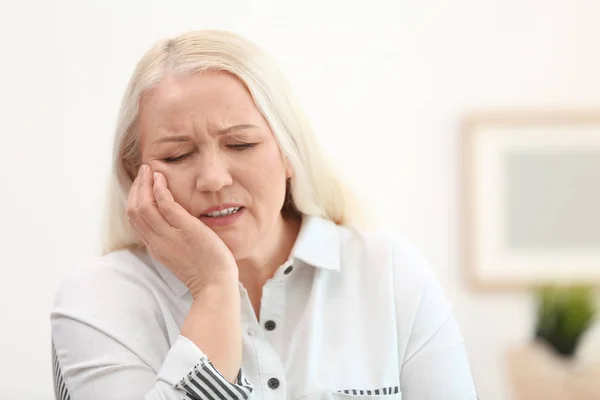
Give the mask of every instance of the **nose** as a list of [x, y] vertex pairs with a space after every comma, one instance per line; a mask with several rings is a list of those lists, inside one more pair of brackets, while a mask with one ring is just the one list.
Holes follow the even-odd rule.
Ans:
[[210, 150], [202, 153], [198, 158], [198, 166], [196, 176], [196, 190], [204, 192], [216, 192], [227, 186], [232, 185], [232, 178], [229, 170], [229, 166], [226, 157], [217, 150]]

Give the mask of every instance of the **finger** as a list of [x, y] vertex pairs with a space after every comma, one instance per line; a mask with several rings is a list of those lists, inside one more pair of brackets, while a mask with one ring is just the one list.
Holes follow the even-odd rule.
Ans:
[[149, 247], [149, 246], [148, 242], [142, 231], [132, 222], [131, 225], [133, 228], [136, 235], [141, 243], [147, 248]]
[[184, 228], [189, 221], [190, 215], [181, 205], [177, 203], [168, 187], [168, 184], [165, 177], [162, 173], [156, 172], [154, 175], [154, 195], [158, 209], [168, 223], [177, 228]]
[[168, 234], [168, 230], [171, 229], [170, 225], [160, 212], [157, 206], [153, 191], [154, 181], [151, 169], [149, 167], [145, 168], [141, 178], [138, 193], [138, 207], [140, 211], [140, 215], [150, 229], [152, 230], [153, 234], [159, 237], [164, 237]]
[[127, 212], [131, 225], [134, 227], [141, 237], [143, 242], [147, 244], [149, 238], [155, 234], [153, 230], [143, 218], [141, 214], [140, 205], [140, 188], [144, 175], [144, 165], [139, 170], [138, 174], [133, 183], [129, 195]]

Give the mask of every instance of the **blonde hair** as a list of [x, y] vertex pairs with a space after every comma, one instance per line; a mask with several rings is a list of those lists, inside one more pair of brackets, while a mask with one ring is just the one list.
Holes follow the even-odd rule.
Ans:
[[337, 177], [321, 150], [307, 120], [293, 98], [286, 79], [265, 53], [253, 44], [236, 34], [224, 31], [204, 30], [185, 33], [174, 38], [159, 41], [141, 58], [130, 80], [122, 101], [115, 132], [112, 167], [109, 183], [103, 234], [103, 253], [141, 246], [131, 226], [127, 215], [128, 195], [133, 181], [141, 164], [140, 142], [138, 124], [138, 108], [142, 96], [168, 74], [190, 74], [206, 71], [224, 71], [234, 75], [243, 82], [251, 94], [256, 105], [270, 126], [281, 150], [291, 163], [294, 173], [288, 184], [286, 199], [283, 210], [299, 214], [318, 216], [335, 222], [340, 225], [357, 225], [359, 217], [357, 204], [353, 196]]

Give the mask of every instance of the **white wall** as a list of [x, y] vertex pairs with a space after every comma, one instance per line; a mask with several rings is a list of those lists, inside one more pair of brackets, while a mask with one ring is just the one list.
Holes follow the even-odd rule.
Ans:
[[0, 282], [0, 394], [9, 399], [43, 399], [51, 397], [51, 381], [48, 313], [59, 279], [78, 261], [99, 251], [97, 234], [112, 143], [113, 126], [120, 98], [136, 60], [155, 39], [185, 30], [211, 27], [235, 30], [250, 37], [271, 51], [286, 71], [325, 146], [369, 206], [374, 222], [395, 229], [411, 237], [429, 258], [454, 303], [462, 327], [481, 398], [491, 400], [511, 399], [500, 360], [508, 346], [528, 339], [533, 311], [526, 293], [477, 295], [468, 291], [461, 280], [459, 260], [458, 177], [458, 123], [462, 115], [476, 109], [558, 106], [600, 106], [600, 54], [598, 50], [600, 3], [596, 0], [469, 0], [272, 1], [240, 0], [226, 2], [191, 0], [116, 1], [29, 1], [0, 2], [0, 176], [1, 180], [0, 215], [3, 278]]

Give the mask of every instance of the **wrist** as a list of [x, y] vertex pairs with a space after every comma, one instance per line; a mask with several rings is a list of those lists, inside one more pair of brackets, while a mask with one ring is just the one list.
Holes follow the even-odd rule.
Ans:
[[204, 282], [200, 284], [192, 284], [188, 286], [191, 295], [194, 300], [201, 300], [204, 302], [208, 301], [212, 299], [224, 300], [233, 296], [239, 297], [239, 284], [238, 280], [227, 280], [211, 282]]
[[237, 290], [239, 283], [239, 272], [236, 267], [235, 270], [222, 268], [223, 270], [216, 273], [212, 273], [206, 274], [200, 273], [187, 279], [184, 283], [187, 287], [193, 297], [199, 296], [203, 293], [209, 293], [220, 292], [224, 290], [229, 290], [234, 288]]

